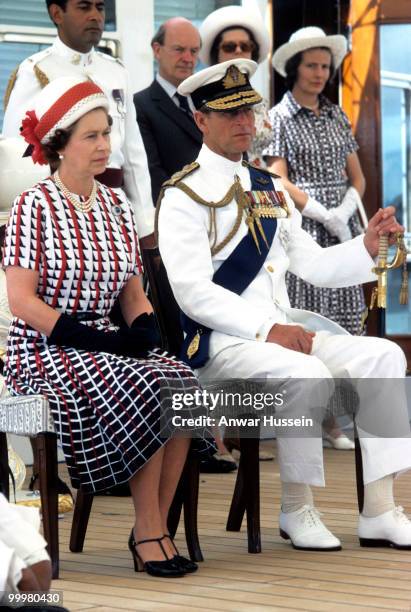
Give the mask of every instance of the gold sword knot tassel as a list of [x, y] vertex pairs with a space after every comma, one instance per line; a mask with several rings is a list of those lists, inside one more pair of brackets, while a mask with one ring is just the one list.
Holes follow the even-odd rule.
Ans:
[[[374, 288], [371, 296], [370, 311], [376, 304], [378, 308], [387, 308], [387, 275], [388, 271], [406, 265], [406, 261], [407, 253], [402, 233], [396, 233], [396, 251], [393, 260], [388, 263], [388, 250], [389, 244], [387, 235], [380, 236], [377, 264], [372, 270], [377, 276], [377, 287]], [[408, 274], [403, 272], [403, 279], [400, 294], [400, 303], [405, 304], [408, 299]], [[404, 279], [405, 275], [406, 281]]]

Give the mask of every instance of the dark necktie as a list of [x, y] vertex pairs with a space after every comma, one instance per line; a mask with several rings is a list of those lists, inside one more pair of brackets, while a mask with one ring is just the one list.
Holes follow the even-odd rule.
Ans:
[[176, 91], [175, 95], [177, 98], [179, 103], [179, 107], [181, 111], [185, 113], [192, 121], [193, 117], [191, 110], [189, 106], [187, 97], [182, 95], [177, 92]]

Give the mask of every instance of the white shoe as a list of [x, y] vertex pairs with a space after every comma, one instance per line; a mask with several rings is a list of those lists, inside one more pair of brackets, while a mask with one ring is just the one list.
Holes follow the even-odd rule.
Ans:
[[366, 517], [360, 514], [358, 528], [359, 541], [361, 546], [376, 547], [391, 547], [399, 549], [411, 549], [411, 522], [405, 514], [402, 506], [398, 506], [394, 509], [384, 513], [376, 517]]
[[265, 450], [260, 447], [259, 452], [259, 461], [272, 461], [275, 459], [275, 455], [271, 451]]
[[221, 461], [227, 461], [233, 463], [237, 465], [237, 463], [235, 459], [231, 453], [230, 452], [222, 453], [216, 452], [213, 456], [216, 460]]
[[305, 505], [295, 512], [287, 513], [281, 512], [279, 520], [280, 532], [281, 537], [291, 541], [293, 548], [300, 550], [325, 551], [332, 551], [341, 550], [341, 543], [325, 526], [320, 518], [321, 514], [317, 509], [310, 505]]
[[355, 446], [354, 442], [343, 433], [336, 437], [334, 437], [324, 431], [323, 437], [331, 446], [333, 448], [337, 450], [354, 450]]

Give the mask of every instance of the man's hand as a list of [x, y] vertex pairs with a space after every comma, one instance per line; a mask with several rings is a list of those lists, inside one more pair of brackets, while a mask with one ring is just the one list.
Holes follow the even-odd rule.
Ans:
[[383, 209], [379, 209], [377, 212], [369, 221], [368, 227], [364, 237], [364, 244], [371, 257], [375, 257], [378, 255], [379, 241], [380, 236], [385, 234], [389, 236], [389, 245], [394, 244], [396, 240], [395, 235], [397, 232], [404, 233], [404, 227], [399, 224], [395, 218], [395, 209], [392, 205]]
[[266, 342], [277, 343], [285, 348], [306, 354], [311, 354], [313, 341], [315, 334], [315, 332], [308, 331], [298, 325], [290, 325], [274, 324], [267, 337]]

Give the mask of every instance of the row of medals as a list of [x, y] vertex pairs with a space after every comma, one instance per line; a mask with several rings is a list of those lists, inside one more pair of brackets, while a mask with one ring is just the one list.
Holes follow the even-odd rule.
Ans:
[[256, 245], [258, 251], [261, 252], [258, 238], [256, 228], [265, 243], [267, 248], [270, 248], [265, 235], [260, 219], [263, 218], [288, 218], [289, 212], [284, 193], [279, 191], [247, 191], [245, 194], [249, 203], [245, 221]]

